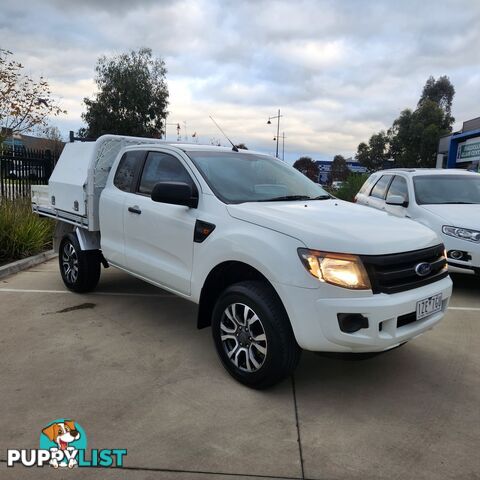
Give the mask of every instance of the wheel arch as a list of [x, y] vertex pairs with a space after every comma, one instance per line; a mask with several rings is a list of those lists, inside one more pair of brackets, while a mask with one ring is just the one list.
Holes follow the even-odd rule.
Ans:
[[53, 250], [58, 253], [60, 245], [64, 237], [68, 236], [71, 233], [75, 234], [79, 243], [81, 251], [96, 250], [101, 250], [100, 241], [100, 231], [89, 231], [85, 229], [63, 221], [57, 221], [54, 232], [53, 239]]
[[200, 294], [197, 322], [197, 327], [201, 329], [211, 325], [211, 316], [216, 301], [220, 294], [229, 286], [242, 281], [255, 280], [265, 283], [271, 290], [273, 295], [278, 298], [283, 309], [286, 311], [279, 296], [271, 282], [256, 268], [244, 262], [236, 260], [229, 260], [216, 265], [209, 273], [204, 282]]

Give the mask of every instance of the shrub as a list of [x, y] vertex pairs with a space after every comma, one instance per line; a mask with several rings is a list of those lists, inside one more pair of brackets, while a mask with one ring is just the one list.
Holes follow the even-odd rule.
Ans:
[[31, 212], [30, 199], [19, 198], [14, 201], [6, 199], [0, 199], [0, 262], [3, 263], [7, 261], [16, 260], [39, 253], [51, 247], [54, 227], [54, 222], [49, 219], [39, 217]]
[[355, 196], [369, 176], [368, 174], [350, 174], [346, 181], [343, 184], [337, 191], [332, 192], [334, 196], [340, 199], [348, 201], [353, 202]]

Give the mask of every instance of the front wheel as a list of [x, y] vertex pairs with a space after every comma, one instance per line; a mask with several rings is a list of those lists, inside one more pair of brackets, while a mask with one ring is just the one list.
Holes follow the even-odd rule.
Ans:
[[228, 287], [220, 296], [214, 308], [212, 320], [212, 333], [217, 352], [224, 366], [231, 376], [240, 382], [252, 388], [262, 389], [276, 384], [291, 374], [298, 363], [301, 351], [296, 341], [287, 315], [277, 295], [269, 285], [256, 281], [246, 281]]
[[90, 291], [94, 289], [99, 281], [101, 266], [99, 250], [94, 250], [82, 251], [79, 244], [77, 237], [73, 232], [65, 236], [60, 243], [59, 254], [59, 265], [62, 278], [66, 287], [71, 290], [78, 293], [82, 293]]

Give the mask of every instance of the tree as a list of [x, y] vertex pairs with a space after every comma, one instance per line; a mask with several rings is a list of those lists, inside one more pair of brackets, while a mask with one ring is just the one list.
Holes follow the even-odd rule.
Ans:
[[62, 152], [65, 144], [63, 140], [62, 136], [58, 127], [50, 125], [44, 128], [37, 132], [37, 136], [43, 140], [39, 142], [40, 149], [45, 150], [50, 150], [54, 157], [58, 159]]
[[367, 144], [363, 142], [358, 145], [356, 159], [371, 172], [382, 168], [385, 161], [392, 158], [396, 166], [409, 167], [434, 167], [436, 162], [436, 154], [440, 137], [451, 132], [454, 119], [451, 115], [451, 111], [455, 90], [447, 76], [441, 76], [437, 80], [432, 76], [427, 79], [415, 110], [405, 109], [400, 114], [386, 134], [382, 131], [372, 136]]
[[154, 58], [151, 49], [142, 48], [137, 51], [133, 51], [109, 58], [104, 56], [100, 57], [95, 68], [96, 74], [95, 81], [98, 87], [98, 93], [92, 98], [85, 98], [86, 112], [81, 116], [88, 126], [78, 133], [90, 138], [97, 138], [101, 135], [108, 133], [126, 135], [152, 137], [161, 137], [164, 133], [164, 120], [167, 114], [168, 98], [168, 93], [165, 62], [160, 58]]
[[406, 167], [434, 167], [436, 162], [436, 156], [439, 138], [451, 131], [445, 127], [445, 115], [442, 109], [433, 100], [425, 99], [414, 112], [408, 109], [404, 110], [394, 122], [390, 132], [390, 153], [395, 162], [395, 166]]
[[383, 131], [380, 132], [371, 136], [367, 145], [364, 141], [358, 145], [356, 156], [356, 160], [370, 172], [376, 171], [382, 169], [386, 160], [389, 158], [389, 136]]
[[26, 132], [38, 126], [47, 126], [49, 116], [55, 116], [66, 113], [54, 99], [48, 83], [42, 76], [37, 82], [23, 72], [24, 66], [20, 63], [10, 58], [12, 52], [0, 48], [0, 124], [3, 128], [0, 132], [0, 144], [6, 136]]
[[294, 162], [293, 167], [315, 182], [318, 182], [319, 170], [318, 165], [309, 157], [305, 156], [300, 158]]
[[333, 181], [345, 181], [349, 175], [350, 171], [347, 165], [345, 158], [341, 155], [335, 155], [331, 165], [330, 176], [330, 183]]
[[417, 106], [419, 107], [428, 100], [435, 102], [442, 110], [444, 114], [444, 121], [442, 125], [442, 129], [451, 129], [455, 119], [451, 116], [451, 110], [455, 91], [454, 87], [447, 76], [440, 76], [437, 80], [431, 75], [426, 82]]

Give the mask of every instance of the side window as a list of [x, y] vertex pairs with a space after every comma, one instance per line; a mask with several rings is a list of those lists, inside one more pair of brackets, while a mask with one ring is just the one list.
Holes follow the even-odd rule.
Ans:
[[369, 177], [362, 186], [358, 193], [363, 194], [368, 196], [368, 194], [371, 189], [373, 185], [376, 180], [376, 176], [374, 175], [373, 175]]
[[391, 196], [396, 195], [400, 196], [405, 200], [403, 201], [408, 201], [408, 189], [406, 179], [400, 176], [395, 176], [392, 182], [388, 191], [387, 198], [387, 202]]
[[385, 198], [386, 191], [390, 182], [392, 175], [383, 175], [376, 184], [370, 194], [373, 197], [383, 199]]
[[194, 189], [194, 184], [190, 176], [185, 168], [178, 159], [171, 155], [159, 152], [149, 152], [145, 162], [138, 191], [143, 194], [151, 194], [151, 193], [156, 183], [169, 181], [184, 182], [191, 185]]
[[117, 168], [114, 179], [114, 185], [121, 190], [129, 192], [132, 190], [132, 186], [135, 176], [136, 171], [142, 160], [144, 156], [144, 152], [140, 151], [129, 151], [124, 154], [121, 159]]

